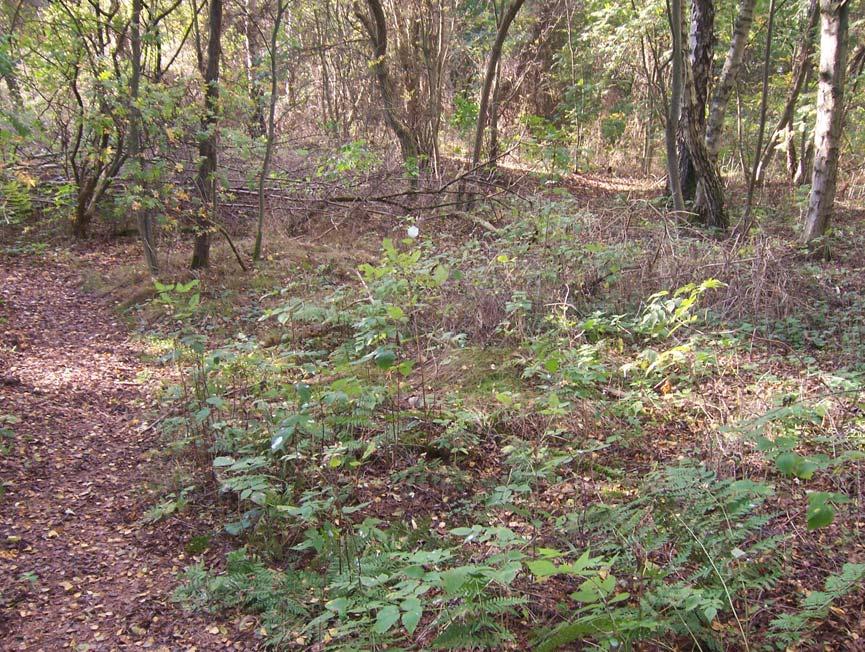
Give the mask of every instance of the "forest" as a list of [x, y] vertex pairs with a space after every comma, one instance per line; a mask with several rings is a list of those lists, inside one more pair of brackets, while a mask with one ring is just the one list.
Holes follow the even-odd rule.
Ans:
[[88, 651], [351, 650], [862, 650], [865, 639], [865, 0], [0, 0], [0, 650]]

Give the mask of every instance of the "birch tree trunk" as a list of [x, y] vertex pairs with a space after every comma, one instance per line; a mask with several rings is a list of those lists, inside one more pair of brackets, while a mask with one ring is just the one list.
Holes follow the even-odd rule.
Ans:
[[724, 208], [724, 190], [723, 183], [714, 161], [709, 155], [704, 140], [705, 135], [697, 118], [701, 111], [691, 58], [680, 49], [674, 59], [682, 59], [682, 111], [685, 118], [679, 122], [685, 145], [689, 153], [697, 182], [696, 197], [694, 208], [700, 222], [708, 226], [725, 230], [729, 226]]
[[731, 95], [735, 88], [736, 79], [741, 68], [744, 53], [753, 19], [754, 8], [756, 0], [740, 0], [731, 42], [724, 65], [711, 99], [705, 137], [706, 148], [711, 159], [716, 160], [720, 146], [725, 114]]
[[677, 138], [678, 162], [684, 200], [692, 200], [696, 194], [697, 182], [691, 151], [688, 147], [685, 133], [688, 128], [684, 121], [694, 120], [700, 133], [705, 133], [709, 79], [711, 75], [715, 40], [714, 26], [715, 18], [714, 0], [692, 0], [689, 39], [689, 60], [693, 74], [696, 97], [696, 111], [692, 114], [686, 105], [682, 107]]
[[819, 82], [814, 143], [815, 150], [811, 191], [802, 240], [814, 253], [825, 256], [829, 252], [825, 245], [817, 246], [817, 242], [826, 232], [830, 222], [835, 196], [842, 124], [844, 87], [847, 55], [850, 0], [820, 0], [821, 26]]

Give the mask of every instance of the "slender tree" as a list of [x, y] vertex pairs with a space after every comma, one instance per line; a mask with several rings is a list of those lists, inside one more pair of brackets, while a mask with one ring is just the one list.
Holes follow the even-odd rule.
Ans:
[[504, 43], [511, 25], [526, 0], [513, 0], [503, 15], [497, 29], [497, 33], [488, 58], [479, 104], [479, 108], [474, 137], [472, 152], [472, 169], [479, 165], [482, 153], [484, 132], [489, 120], [489, 111], [490, 97]]
[[757, 171], [756, 182], [761, 185], [765, 178], [767, 169], [782, 138], [787, 133], [787, 145], [788, 153], [792, 146], [792, 133], [791, 128], [796, 105], [800, 95], [807, 82], [812, 65], [811, 59], [814, 49], [816, 27], [819, 19], [819, 5], [818, 0], [810, 0], [808, 11], [793, 58], [792, 81], [786, 97], [784, 107], [762, 154]]
[[24, 110], [24, 102], [18, 78], [17, 64], [11, 47], [24, 4], [23, 0], [19, 0], [14, 4], [3, 1], [1, 9], [3, 13], [8, 14], [8, 27], [5, 31], [0, 24], [0, 77], [5, 81], [10, 98], [16, 110], [20, 112]]
[[268, 103], [267, 128], [266, 134], [265, 153], [259, 178], [258, 193], [258, 219], [256, 236], [253, 254], [253, 260], [257, 261], [261, 258], [265, 209], [265, 186], [269, 173], [273, 153], [276, 121], [275, 113], [278, 96], [278, 55], [279, 35], [283, 18], [288, 6], [287, 0], [277, 0], [276, 15], [271, 33], [269, 57], [270, 61], [270, 91]]
[[207, 268], [209, 261], [211, 228], [216, 217], [217, 201], [217, 182], [216, 177], [218, 162], [217, 134], [219, 92], [219, 80], [222, 28], [223, 0], [210, 0], [209, 23], [209, 30], [206, 67], [204, 77], [205, 86], [204, 107], [204, 116], [202, 122], [202, 136], [199, 143], [199, 152], [200, 162], [197, 177], [197, 183], [202, 199], [202, 203], [197, 222], [197, 231], [191, 265], [192, 269]]
[[682, 99], [683, 69], [682, 54], [682, 13], [681, 0], [669, 0], [668, 9], [672, 38], [672, 72], [670, 104], [667, 117], [665, 134], [668, 176], [675, 211], [681, 214], [685, 209], [678, 162], [676, 143], [676, 131], [679, 121]]
[[770, 0], [763, 70], [760, 115], [758, 130], [758, 136], [752, 168], [748, 182], [746, 200], [740, 231], [742, 237], [746, 236], [752, 225], [752, 206], [760, 159], [760, 154], [765, 131], [767, 113], [768, 95], [775, 13], [776, 0]]
[[[695, 203], [695, 208], [699, 221], [707, 226], [725, 230], [729, 224], [724, 205], [724, 189], [723, 182], [715, 162], [710, 155], [704, 141], [704, 136], [696, 120], [686, 120], [685, 141], [690, 153], [698, 183], [697, 195]], [[685, 110], [694, 116], [699, 111], [699, 107], [692, 69], [689, 60], [685, 59], [683, 63], [683, 99]]]
[[[141, 17], [143, 0], [133, 0], [130, 28], [131, 54], [130, 99], [130, 115], [129, 119], [128, 144], [129, 155], [135, 166], [136, 172], [140, 173], [143, 169], [144, 163], [142, 152], [142, 116], [140, 106], [140, 84], [142, 69], [142, 54]], [[146, 263], [151, 274], [155, 276], [159, 270], [153, 231], [153, 222], [151, 212], [146, 207], [138, 206], [133, 208], [135, 214]]]
[[244, 68], [250, 101], [252, 106], [252, 113], [248, 128], [251, 138], [257, 138], [266, 134], [267, 128], [265, 113], [264, 92], [258, 69], [261, 57], [261, 50], [257, 36], [258, 29], [255, 23], [258, 18], [258, 9], [255, 0], [244, 0], [243, 5], [242, 27], [244, 54]]
[[809, 204], [805, 219], [802, 241], [816, 254], [828, 256], [828, 248], [817, 244], [828, 228], [833, 210], [836, 188], [842, 124], [844, 87], [847, 59], [850, 0], [820, 0], [821, 28], [819, 81], [816, 122], [814, 140], [815, 153]]
[[745, 49], [753, 19], [754, 8], [756, 0], [740, 0], [734, 26], [732, 38], [724, 64], [712, 95], [706, 129], [705, 140], [708, 153], [712, 160], [716, 160], [720, 147], [726, 110], [731, 96], [736, 86], [736, 81], [741, 68]]

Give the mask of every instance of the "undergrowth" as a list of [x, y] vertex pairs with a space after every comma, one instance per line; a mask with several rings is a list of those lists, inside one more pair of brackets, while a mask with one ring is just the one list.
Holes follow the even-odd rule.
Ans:
[[[427, 237], [384, 240], [379, 262], [359, 264], [355, 281], [330, 281], [300, 268], [298, 281], [258, 298], [237, 317], [235, 332], [220, 336], [203, 327], [208, 302], [197, 283], [158, 285], [155, 301], [171, 316], [163, 333], [174, 343], [162, 360], [178, 366], [180, 382], [165, 388], [164, 400], [175, 412], [164, 424], [176, 453], [207, 467], [231, 514], [222, 533], [238, 541], [222, 567], [191, 565], [176, 598], [191, 608], [255, 613], [268, 644], [280, 649], [548, 649], [577, 645], [616, 650], [671, 641], [698, 649], [782, 649], [797, 637], [807, 640], [838, 604], [856, 599], [864, 571], [837, 549], [825, 574], [801, 576], [815, 591], [795, 601], [781, 589], [798, 572], [799, 548], [829, 530], [836, 541], [859, 542], [859, 531], [848, 526], [860, 505], [863, 433], [861, 369], [854, 365], [827, 372], [818, 359], [834, 342], [826, 337], [819, 352], [814, 334], [795, 339], [797, 321], [761, 328], [729, 311], [730, 286], [743, 287], [740, 279], [693, 278], [635, 300], [623, 286], [641, 253], [637, 242], [583, 243], [592, 218], [563, 199], [507, 224], [496, 237], [452, 242]], [[170, 518], [185, 507], [195, 487], [182, 487], [153, 509], [148, 519]], [[849, 337], [839, 344], [844, 352], [858, 345]], [[772, 350], [783, 335], [782, 353]]]

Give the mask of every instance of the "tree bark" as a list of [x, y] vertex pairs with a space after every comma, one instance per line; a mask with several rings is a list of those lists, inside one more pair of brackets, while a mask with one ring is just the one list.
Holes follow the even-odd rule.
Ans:
[[820, 0], [821, 27], [819, 83], [814, 143], [815, 151], [811, 190], [802, 239], [814, 254], [828, 255], [827, 246], [817, 244], [828, 229], [834, 204], [840, 148], [848, 39], [850, 0]]
[[490, 107], [489, 126], [489, 149], [490, 169], [493, 170], [497, 167], [497, 160], [499, 153], [499, 125], [498, 120], [500, 111], [501, 67], [500, 62], [497, 67]]
[[206, 68], [204, 78], [205, 83], [204, 114], [202, 125], [203, 135], [199, 144], [199, 156], [201, 160], [198, 171], [197, 184], [203, 199], [197, 222], [197, 232], [191, 264], [192, 269], [206, 268], [209, 264], [211, 225], [216, 218], [217, 200], [216, 174], [218, 165], [217, 134], [219, 91], [219, 82], [223, 4], [223, 0], [210, 0], [209, 27]]
[[244, 13], [242, 22], [244, 46], [244, 65], [250, 101], [252, 105], [252, 118], [248, 127], [251, 138], [257, 138], [265, 134], [267, 130], [267, 125], [265, 115], [264, 94], [261, 81], [258, 76], [257, 66], [260, 64], [261, 50], [253, 25], [253, 15], [256, 11], [256, 6], [254, 0], [245, 0], [243, 8]]
[[711, 75], [715, 40], [714, 26], [715, 16], [714, 0], [693, 0], [691, 4], [691, 14], [689, 38], [689, 60], [693, 72], [697, 112], [692, 115], [685, 106], [681, 112], [677, 141], [678, 155], [678, 163], [684, 200], [692, 200], [696, 194], [697, 180], [691, 153], [684, 133], [688, 128], [683, 122], [687, 120], [695, 120], [701, 133], [705, 133], [708, 86]]
[[753, 19], [754, 8], [756, 0], [740, 0], [731, 42], [721, 73], [711, 99], [709, 114], [706, 126], [705, 143], [710, 159], [714, 161], [717, 157], [724, 125], [724, 117], [730, 98], [735, 87], [735, 83], [742, 64], [743, 57]]
[[678, 163], [676, 144], [676, 131], [679, 120], [682, 102], [682, 85], [683, 81], [682, 66], [682, 40], [681, 36], [682, 16], [681, 0], [669, 0], [669, 15], [672, 38], [672, 71], [670, 104], [667, 117], [665, 133], [668, 175], [671, 194], [675, 211], [681, 214], [685, 209]]
[[807, 138], [807, 134], [803, 134], [803, 141], [800, 155], [792, 172], [792, 180], [794, 185], [799, 187], [804, 185], [808, 182], [809, 174], [812, 170], [814, 157], [814, 140]]
[[[128, 149], [130, 158], [136, 165], [136, 172], [140, 173], [143, 169], [144, 163], [142, 155], [142, 117], [139, 105], [140, 84], [142, 65], [141, 13], [144, 0], [133, 0], [130, 26], [132, 55], [130, 85], [130, 99], [129, 140]], [[143, 248], [145, 260], [151, 275], [156, 276], [159, 270], [153, 233], [152, 216], [147, 207], [133, 207]]]
[[396, 137], [399, 143], [404, 164], [416, 160], [419, 154], [419, 148], [417, 136], [401, 118], [398, 114], [398, 110], [394, 96], [394, 91], [386, 61], [388, 42], [386, 21], [382, 5], [380, 0], [367, 0], [367, 4], [372, 16], [372, 24], [360, 11], [355, 13], [366, 29], [373, 47], [373, 58], [371, 62], [382, 99], [385, 121]]
[[794, 56], [792, 75], [792, 83], [787, 95], [782, 113], [767, 143], [765, 150], [762, 154], [757, 171], [756, 183], [760, 186], [764, 182], [767, 170], [783, 135], [792, 125], [795, 108], [802, 90], [806, 86], [811, 66], [811, 57], [814, 50], [815, 34], [819, 16], [819, 7], [818, 0], [810, 0], [809, 11]]
[[[699, 221], [707, 226], [722, 229], [728, 228], [728, 221], [724, 206], [724, 189], [722, 180], [715, 163], [708, 152], [703, 135], [696, 120], [686, 120], [685, 141], [691, 156], [699, 186], [695, 206]], [[699, 111], [697, 93], [689, 59], [683, 62], [683, 89], [685, 110], [691, 115], [697, 115]]]

